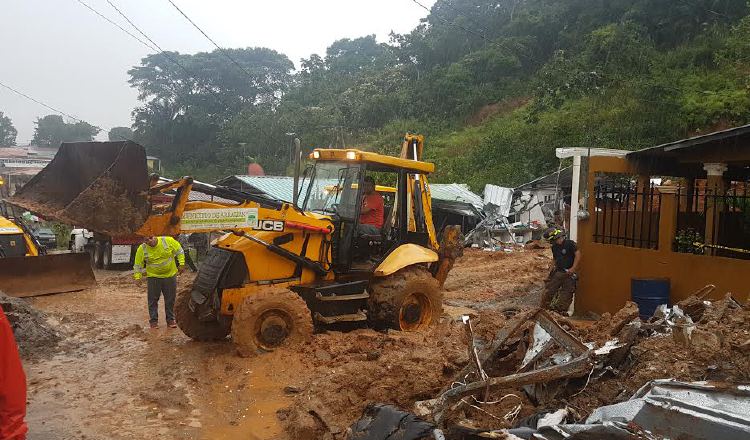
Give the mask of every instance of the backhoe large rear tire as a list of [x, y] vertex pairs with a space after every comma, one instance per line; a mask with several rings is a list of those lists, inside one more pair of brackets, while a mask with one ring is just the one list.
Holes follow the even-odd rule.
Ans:
[[283, 288], [270, 288], [247, 296], [235, 311], [232, 323], [232, 337], [240, 356], [247, 357], [265, 351], [272, 351], [278, 348], [305, 344], [310, 341], [313, 331], [312, 316], [304, 300], [295, 293]]
[[443, 292], [439, 287], [438, 283], [423, 266], [410, 266], [388, 276], [373, 280], [368, 290], [370, 295], [368, 302], [370, 319], [373, 326], [391, 328], [403, 331], [418, 331], [438, 322], [442, 313]]
[[228, 325], [223, 325], [217, 321], [200, 321], [196, 315], [190, 308], [191, 292], [192, 288], [186, 288], [178, 292], [174, 308], [175, 316], [178, 327], [182, 330], [184, 334], [196, 341], [216, 341], [225, 339], [231, 330]]

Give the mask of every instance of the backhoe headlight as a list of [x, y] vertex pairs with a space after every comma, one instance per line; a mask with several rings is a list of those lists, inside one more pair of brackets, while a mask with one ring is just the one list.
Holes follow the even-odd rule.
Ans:
[[320, 159], [320, 152], [318, 151], [313, 151], [312, 155], [313, 159]]
[[352, 151], [348, 151], [346, 154], [346, 159], [351, 160], [356, 160], [357, 157], [356, 152]]

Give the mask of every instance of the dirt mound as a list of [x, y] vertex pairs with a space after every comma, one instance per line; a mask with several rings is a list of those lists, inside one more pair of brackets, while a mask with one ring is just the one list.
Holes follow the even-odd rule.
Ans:
[[380, 402], [392, 404], [402, 408], [410, 408], [415, 401], [429, 398], [440, 390], [447, 380], [468, 361], [467, 352], [461, 341], [463, 330], [458, 323], [445, 322], [423, 333], [405, 333], [399, 332], [379, 333], [372, 330], [358, 330], [348, 333], [331, 332], [314, 336], [314, 340], [303, 352], [304, 362], [311, 369], [311, 379], [300, 386], [301, 391], [295, 398], [293, 406], [283, 415], [283, 423], [291, 438], [302, 439], [332, 438], [341, 434], [359, 416], [366, 405], [371, 402]]
[[551, 262], [551, 254], [549, 250], [525, 250], [520, 248], [513, 252], [491, 252], [473, 249], [467, 249], [460, 261], [458, 269], [451, 272], [446, 283], [445, 300], [447, 304], [483, 308], [508, 306], [513, 302], [528, 306], [528, 293], [542, 290]]
[[26, 299], [10, 297], [0, 291], [0, 304], [11, 325], [21, 356], [25, 358], [50, 354], [62, 339], [62, 335], [50, 325], [45, 314], [32, 307]]

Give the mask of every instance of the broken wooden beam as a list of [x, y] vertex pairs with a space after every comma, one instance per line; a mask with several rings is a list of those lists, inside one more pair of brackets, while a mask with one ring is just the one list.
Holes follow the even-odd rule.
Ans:
[[432, 409], [436, 421], [441, 422], [445, 408], [464, 397], [472, 394], [481, 390], [504, 388], [519, 388], [525, 385], [552, 381], [567, 378], [580, 377], [587, 374], [592, 369], [591, 351], [587, 351], [582, 355], [564, 364], [546, 367], [531, 371], [500, 377], [493, 377], [453, 388], [446, 391], [437, 398]]

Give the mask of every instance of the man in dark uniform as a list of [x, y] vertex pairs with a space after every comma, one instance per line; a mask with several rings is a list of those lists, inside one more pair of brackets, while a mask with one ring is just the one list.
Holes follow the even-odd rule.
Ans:
[[576, 287], [577, 271], [581, 258], [581, 254], [575, 242], [566, 238], [565, 232], [559, 229], [551, 229], [545, 232], [544, 236], [552, 245], [552, 252], [554, 260], [554, 268], [546, 281], [545, 288], [542, 299], [541, 307], [562, 313], [566, 313], [572, 301]]

